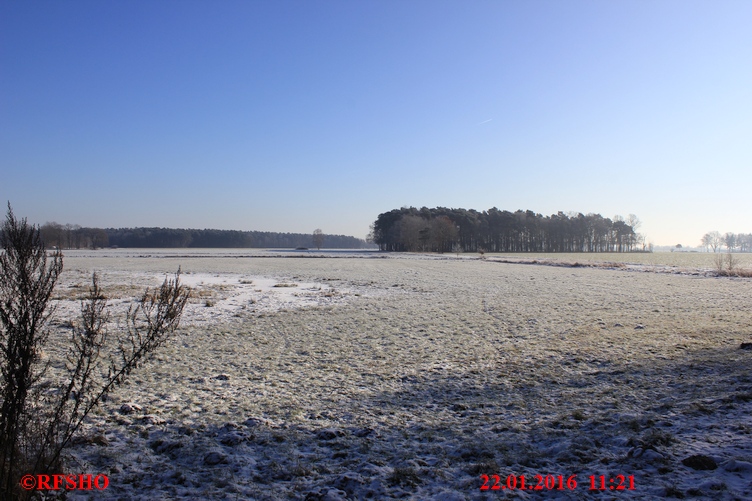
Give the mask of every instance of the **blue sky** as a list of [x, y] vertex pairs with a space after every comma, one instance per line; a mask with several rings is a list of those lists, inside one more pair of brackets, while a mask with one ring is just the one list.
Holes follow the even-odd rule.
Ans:
[[644, 222], [640, 230], [654, 243], [696, 245], [707, 230], [752, 233], [752, 2], [630, 1], [246, 1], [1, 2], [0, 7], [0, 201], [10, 201], [16, 214], [36, 223], [53, 221], [91, 226], [155, 226], [305, 232], [314, 230], [363, 237], [379, 213], [403, 206], [527, 209], [548, 215], [559, 211], [594, 212], [607, 216], [635, 214]]

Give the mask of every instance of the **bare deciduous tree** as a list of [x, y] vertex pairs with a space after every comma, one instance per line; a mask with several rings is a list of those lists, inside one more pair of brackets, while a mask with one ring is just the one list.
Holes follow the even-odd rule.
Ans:
[[313, 233], [313, 244], [319, 251], [322, 246], [324, 241], [324, 234], [322, 230], [320, 229], [316, 229]]
[[708, 251], [711, 245], [712, 238], [709, 232], [702, 236], [701, 242], [702, 244], [706, 249], [706, 251]]
[[399, 222], [400, 242], [404, 247], [407, 252], [425, 251], [425, 239], [421, 239], [421, 231], [427, 230], [429, 226], [429, 222], [417, 215], [407, 215], [402, 217]]
[[[629, 237], [631, 241], [629, 247], [632, 251], [634, 246], [640, 243], [640, 234], [637, 233], [638, 228], [643, 224], [635, 214], [629, 214], [626, 220], [627, 226], [631, 228], [632, 231]], [[644, 251], [644, 244], [643, 249]]]
[[434, 249], [440, 253], [451, 251], [452, 247], [458, 236], [458, 229], [448, 216], [439, 216], [431, 221], [431, 232]]
[[717, 231], [712, 231], [705, 234], [702, 238], [702, 244], [708, 247], [712, 247], [714, 254], [717, 250], [721, 245], [723, 241], [722, 235]]

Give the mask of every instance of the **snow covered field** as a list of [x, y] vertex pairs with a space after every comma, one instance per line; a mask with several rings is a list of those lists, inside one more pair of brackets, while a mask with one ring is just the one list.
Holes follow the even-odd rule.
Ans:
[[[65, 319], [75, 312], [93, 271], [97, 271], [115, 312], [122, 310], [146, 285], [155, 286], [180, 266], [194, 293], [177, 336], [150, 362], [139, 369], [90, 422], [81, 441], [71, 451], [70, 473], [105, 473], [111, 482], [97, 499], [476, 499], [752, 499], [752, 351], [740, 347], [752, 341], [752, 279], [708, 277], [702, 270], [681, 265], [681, 273], [627, 266], [580, 267], [544, 266], [499, 262], [536, 257], [383, 255], [375, 252], [314, 252], [105, 250], [66, 252], [65, 271], [56, 291], [60, 334], [67, 333]], [[535, 475], [577, 476], [577, 488], [530, 490], [481, 491], [482, 475], [496, 475], [504, 485], [508, 475], [525, 476], [527, 486], [539, 484]], [[634, 490], [610, 491], [620, 475], [633, 477]], [[606, 492], [590, 492], [591, 474], [598, 488], [603, 474]]]

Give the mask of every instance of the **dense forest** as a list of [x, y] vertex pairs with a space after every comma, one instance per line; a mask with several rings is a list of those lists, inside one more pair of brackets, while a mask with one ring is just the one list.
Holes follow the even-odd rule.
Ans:
[[643, 236], [635, 232], [640, 223], [636, 216], [630, 214], [627, 219], [617, 216], [612, 219], [605, 218], [598, 214], [562, 213], [546, 216], [529, 211], [508, 212], [494, 208], [481, 212], [472, 209], [426, 208], [404, 207], [380, 214], [372, 226], [371, 239], [384, 251], [477, 252], [627, 252], [648, 250]]
[[347, 249], [357, 249], [370, 247], [365, 241], [351, 236], [323, 234], [323, 241], [314, 241], [314, 234], [289, 233], [203, 229], [141, 228], [87, 228], [69, 224], [63, 225], [54, 222], [41, 225], [41, 234], [46, 246], [69, 249], [114, 247], [133, 248], [284, 248], [317, 247]]

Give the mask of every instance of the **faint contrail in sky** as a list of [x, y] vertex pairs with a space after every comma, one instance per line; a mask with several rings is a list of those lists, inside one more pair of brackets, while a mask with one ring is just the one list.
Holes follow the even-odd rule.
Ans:
[[479, 125], [492, 121], [492, 119], [488, 119], [486, 120], [481, 122], [476, 125]]

